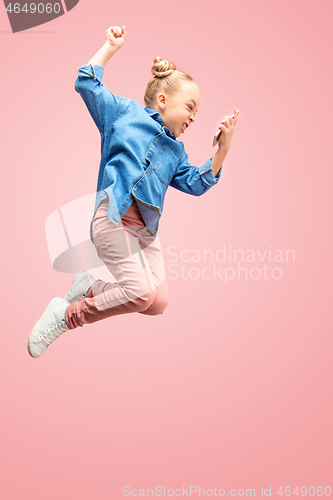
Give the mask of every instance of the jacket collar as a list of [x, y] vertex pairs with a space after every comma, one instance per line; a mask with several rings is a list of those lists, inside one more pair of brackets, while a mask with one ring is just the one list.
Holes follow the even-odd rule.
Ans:
[[168, 135], [175, 140], [176, 140], [176, 138], [166, 126], [163, 126], [163, 119], [160, 113], [157, 111], [147, 106], [144, 109], [150, 116], [162, 126], [166, 133]]

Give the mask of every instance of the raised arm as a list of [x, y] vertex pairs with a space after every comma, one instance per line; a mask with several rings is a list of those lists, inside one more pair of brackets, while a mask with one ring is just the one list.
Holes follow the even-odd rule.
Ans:
[[108, 61], [121, 46], [124, 42], [127, 34], [125, 25], [121, 28], [118, 26], [113, 26], [106, 30], [106, 40], [104, 44], [101, 48], [88, 62], [88, 64], [96, 64], [104, 67]]
[[222, 120], [220, 125], [221, 133], [218, 141], [219, 147], [217, 152], [199, 168], [191, 165], [188, 160], [188, 156], [184, 151], [179, 164], [173, 177], [169, 185], [188, 194], [198, 196], [203, 194], [214, 185], [218, 183], [221, 175], [223, 162], [229, 150], [232, 137], [238, 119], [239, 111], [235, 107], [233, 116], [227, 116]]
[[102, 136], [124, 107], [127, 101], [122, 97], [117, 96], [108, 91], [101, 82], [104, 72], [104, 67], [106, 63], [122, 45], [126, 37], [125, 25], [123, 28], [115, 27], [109, 28], [106, 32], [106, 41], [102, 47], [90, 60], [87, 64], [81, 66], [77, 71], [78, 76], [75, 82], [75, 90], [80, 94]]
[[105, 67], [105, 66], [109, 59], [113, 56], [116, 51], [116, 49], [111, 47], [107, 40], [104, 44], [97, 52], [88, 62], [87, 64], [94, 64], [99, 65]]

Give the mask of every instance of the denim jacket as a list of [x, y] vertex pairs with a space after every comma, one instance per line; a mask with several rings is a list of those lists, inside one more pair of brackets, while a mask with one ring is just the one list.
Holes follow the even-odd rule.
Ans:
[[[135, 198], [148, 231], [155, 237], [163, 210], [164, 196], [169, 185], [185, 193], [197, 196], [202, 195], [218, 182], [221, 175], [222, 167], [215, 177], [210, 158], [200, 167], [192, 166], [189, 161], [182, 142], [177, 139], [163, 123], [161, 114], [148, 107], [144, 108], [133, 99], [117, 96], [107, 90], [101, 82], [105, 67], [99, 65], [87, 64], [81, 66], [77, 71], [78, 76], [75, 82], [75, 89], [82, 97], [101, 135], [101, 157], [97, 185], [97, 191], [93, 218], [102, 200], [109, 198], [108, 218], [117, 225]], [[90, 223], [90, 238], [93, 243], [92, 231]]]

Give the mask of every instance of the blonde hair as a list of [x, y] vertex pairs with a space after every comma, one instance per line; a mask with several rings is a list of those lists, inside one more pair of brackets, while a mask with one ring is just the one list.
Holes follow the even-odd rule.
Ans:
[[177, 69], [173, 62], [159, 57], [155, 57], [154, 64], [151, 69], [151, 71], [154, 76], [147, 84], [144, 96], [144, 101], [147, 107], [152, 107], [155, 101], [155, 96], [161, 92], [171, 95], [179, 90], [182, 83], [187, 81], [194, 82], [193, 78], [187, 74]]

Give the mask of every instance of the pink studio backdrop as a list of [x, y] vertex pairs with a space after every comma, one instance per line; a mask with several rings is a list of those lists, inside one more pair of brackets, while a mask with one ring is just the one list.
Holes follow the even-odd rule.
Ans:
[[[212, 1], [195, 4], [191, 1], [159, 3], [150, 1], [117, 3], [81, 1], [72, 11], [45, 25], [13, 34], [3, 6], [1, 12], [1, 153], [2, 255], [1, 470], [0, 497], [5, 499], [90, 500], [122, 499], [125, 487], [137, 492], [162, 487], [167, 495], [191, 497], [216, 496], [223, 487], [226, 496], [246, 496], [246, 489], [255, 489], [256, 497], [271, 486], [271, 498], [279, 498], [278, 489], [312, 487], [305, 496], [319, 498], [318, 487], [333, 487], [332, 458], [332, 219], [332, 135], [331, 2]], [[131, 314], [114, 317], [65, 333], [38, 359], [32, 359], [26, 350], [29, 333], [53, 296], [65, 296], [74, 275], [53, 270], [45, 237], [45, 220], [54, 210], [95, 191], [100, 157], [100, 135], [75, 87], [76, 71], [102, 46], [107, 27], [126, 24], [128, 35], [124, 45], [107, 64], [102, 83], [115, 94], [141, 102], [155, 56], [167, 57], [196, 80], [202, 95], [196, 123], [181, 137], [192, 164], [200, 166], [217, 151], [210, 143], [221, 119], [238, 107], [240, 115], [219, 184], [198, 198], [168, 189], [159, 233], [169, 280], [170, 303], [162, 316]], [[244, 261], [232, 255], [234, 250], [244, 251]], [[222, 260], [223, 250], [231, 250], [230, 259]], [[238, 276], [238, 263], [245, 269]]]

